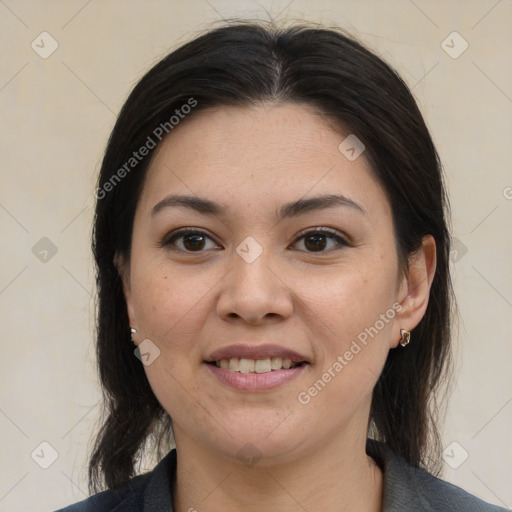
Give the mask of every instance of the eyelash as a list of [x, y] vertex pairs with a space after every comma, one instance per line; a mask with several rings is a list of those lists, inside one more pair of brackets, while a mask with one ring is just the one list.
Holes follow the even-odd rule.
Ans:
[[[292, 245], [294, 245], [300, 240], [309, 236], [319, 235], [336, 241], [340, 247], [350, 247], [351, 245], [348, 241], [335, 230], [327, 228], [316, 228], [300, 232]], [[207, 233], [201, 230], [185, 228], [166, 236], [158, 245], [162, 248], [168, 248], [173, 245], [175, 241], [188, 235], [198, 235], [206, 237], [214, 241]], [[304, 251], [312, 254], [327, 253], [337, 249], [335, 247], [324, 251]], [[204, 250], [194, 251], [190, 251], [174, 248], [173, 250], [184, 252], [190, 254], [205, 252]]]

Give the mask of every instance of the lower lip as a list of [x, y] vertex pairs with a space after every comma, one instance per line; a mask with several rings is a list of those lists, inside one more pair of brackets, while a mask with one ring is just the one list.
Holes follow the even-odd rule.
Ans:
[[274, 389], [298, 377], [301, 373], [305, 371], [307, 365], [305, 364], [288, 369], [274, 370], [264, 373], [246, 373], [236, 372], [224, 369], [211, 364], [204, 363], [216, 378], [225, 384], [238, 390], [249, 391], [260, 391]]

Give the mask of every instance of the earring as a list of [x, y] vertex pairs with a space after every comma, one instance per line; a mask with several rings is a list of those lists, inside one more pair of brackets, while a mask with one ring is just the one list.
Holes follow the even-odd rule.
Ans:
[[131, 333], [133, 334], [137, 333], [136, 329], [132, 328], [131, 329]]
[[404, 329], [402, 329], [400, 330], [401, 336], [400, 345], [404, 347], [410, 342], [410, 332]]

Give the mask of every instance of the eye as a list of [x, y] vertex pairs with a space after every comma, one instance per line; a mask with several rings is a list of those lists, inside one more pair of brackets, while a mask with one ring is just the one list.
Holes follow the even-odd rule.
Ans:
[[165, 237], [159, 246], [187, 252], [203, 252], [203, 249], [210, 249], [219, 248], [215, 242], [213, 247], [205, 247], [207, 244], [207, 240], [214, 241], [205, 232], [198, 230], [183, 229]]
[[[302, 241], [306, 251], [309, 252], [327, 252], [334, 248], [337, 246], [350, 246], [350, 243], [342, 236], [337, 231], [326, 228], [319, 228], [301, 233], [295, 242], [295, 244]], [[329, 245], [328, 242], [333, 244], [325, 250], [324, 249]]]
[[[205, 250], [219, 248], [212, 238], [204, 232], [199, 230], [182, 229], [165, 237], [159, 246], [171, 249], [186, 252], [202, 252]], [[293, 245], [303, 242], [304, 248], [298, 248], [309, 252], [327, 252], [340, 246], [350, 246], [350, 244], [340, 233], [335, 230], [324, 228], [318, 228], [300, 233]], [[214, 244], [210, 248], [207, 245], [208, 240]], [[328, 248], [330, 241], [331, 245]]]

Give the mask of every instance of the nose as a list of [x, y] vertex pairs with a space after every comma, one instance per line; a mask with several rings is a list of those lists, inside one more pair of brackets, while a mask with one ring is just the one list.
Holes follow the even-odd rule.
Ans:
[[277, 264], [264, 252], [255, 260], [251, 262], [246, 261], [234, 251], [231, 264], [231, 270], [221, 282], [221, 289], [217, 304], [217, 313], [222, 320], [231, 321], [242, 320], [249, 324], [256, 325], [264, 323], [270, 320], [279, 321], [289, 317], [293, 311], [293, 297], [292, 292]]

